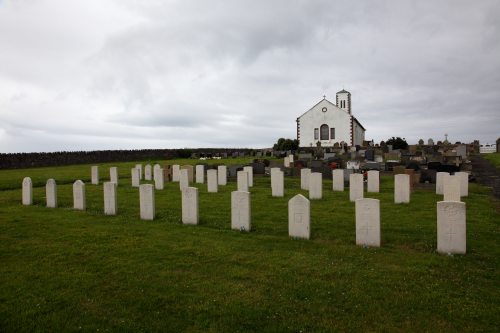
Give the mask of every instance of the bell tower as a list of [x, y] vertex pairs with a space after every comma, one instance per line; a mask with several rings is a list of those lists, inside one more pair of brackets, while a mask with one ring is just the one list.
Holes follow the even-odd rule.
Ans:
[[344, 89], [336, 93], [336, 106], [341, 109], [347, 111], [350, 115], [351, 113], [351, 96], [350, 92], [346, 91]]

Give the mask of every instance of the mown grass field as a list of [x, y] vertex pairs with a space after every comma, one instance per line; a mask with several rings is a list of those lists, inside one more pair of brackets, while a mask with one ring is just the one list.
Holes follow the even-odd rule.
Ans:
[[[200, 190], [200, 226], [186, 226], [181, 223], [181, 198], [177, 183], [167, 183], [165, 190], [156, 192], [157, 218], [153, 221], [140, 221], [138, 189], [130, 187], [130, 168], [137, 162], [113, 164], [119, 167], [118, 216], [104, 216], [102, 186], [89, 185], [91, 165], [0, 171], [0, 332], [43, 331], [99, 331], [226, 332], [429, 331], [497, 331], [500, 326], [499, 223], [498, 200], [493, 199], [488, 188], [471, 183], [467, 203], [467, 256], [449, 256], [436, 254], [436, 202], [443, 199], [430, 188], [417, 189], [412, 193], [411, 204], [393, 204], [393, 177], [381, 177], [381, 193], [364, 195], [381, 200], [382, 248], [364, 248], [355, 245], [354, 204], [350, 203], [348, 192], [331, 192], [331, 181], [324, 180], [323, 199], [311, 202], [311, 240], [289, 239], [287, 228], [287, 201], [300, 192], [300, 179], [286, 178], [285, 198], [271, 198], [270, 178], [256, 176], [252, 194], [252, 231], [248, 233], [230, 230], [230, 193], [237, 188], [234, 181], [219, 189], [219, 193], [207, 193], [206, 185], [196, 185]], [[72, 181], [82, 178], [87, 184], [87, 212], [72, 210]], [[58, 183], [59, 209], [45, 208], [45, 180], [54, 177]], [[24, 176], [31, 176], [35, 184], [33, 206], [21, 206], [21, 181]], [[109, 164], [100, 166], [101, 178], [107, 178]], [[242, 163], [246, 160], [227, 160], [223, 163]], [[168, 162], [195, 164], [193, 160]]]

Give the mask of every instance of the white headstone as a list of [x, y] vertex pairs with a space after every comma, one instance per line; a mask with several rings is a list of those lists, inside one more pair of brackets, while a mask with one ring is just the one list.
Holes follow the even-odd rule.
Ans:
[[155, 172], [159, 172], [156, 170], [162, 169], [160, 164], [154, 164], [153, 169], [153, 178], [154, 180], [154, 176]]
[[172, 165], [172, 182], [179, 182], [180, 180], [180, 165]]
[[109, 172], [110, 170], [110, 182], [113, 182], [118, 185], [118, 171], [117, 167], [110, 167]]
[[79, 210], [85, 210], [86, 208], [86, 201], [85, 188], [85, 184], [80, 180], [78, 180], [74, 182], [73, 187], [73, 195], [74, 209]]
[[380, 180], [379, 175], [379, 171], [375, 170], [369, 170], [367, 173], [367, 192], [371, 192], [378, 193], [379, 191], [379, 184]]
[[152, 179], [152, 166], [149, 164], [147, 164], [144, 169], [144, 179], [148, 181], [151, 181]]
[[96, 185], [100, 184], [99, 183], [99, 167], [97, 166], [92, 166], [91, 169], [91, 184]]
[[196, 183], [201, 184], [205, 183], [204, 182], [205, 175], [204, 174], [205, 170], [205, 166], [203, 165], [196, 165]]
[[186, 169], [180, 169], [179, 174], [180, 172], [179, 179], [179, 187], [181, 191], [186, 188], [189, 187], [189, 179], [188, 170]]
[[295, 155], [291, 154], [287, 157], [289, 158], [289, 162], [292, 163], [294, 162], [294, 156]]
[[394, 175], [394, 202], [397, 203], [409, 203], [410, 201], [410, 175], [406, 174], [398, 174]]
[[364, 196], [363, 174], [357, 173], [352, 173], [354, 174], [350, 174], [349, 182], [350, 198], [350, 202], [354, 202], [358, 199], [362, 199]]
[[107, 215], [116, 215], [117, 213], [117, 187], [116, 183], [112, 182], [104, 182], [104, 188], [103, 186], [104, 194], [104, 214]]
[[445, 194], [444, 193], [443, 188], [444, 190], [444, 179], [449, 176], [449, 173], [447, 172], [437, 172], [436, 175], [436, 194], [441, 195]]
[[154, 220], [155, 216], [155, 197], [154, 188], [152, 184], [143, 184], [139, 186], [140, 198], [140, 218], [144, 220]]
[[218, 185], [222, 185], [223, 186], [227, 185], [227, 166], [223, 165], [219, 165], [217, 170], [218, 172]]
[[309, 182], [311, 171], [312, 170], [308, 168], [304, 168], [302, 169], [301, 170], [301, 189], [304, 190], [309, 190]]
[[332, 185], [333, 191], [344, 191], [344, 170], [342, 169], [335, 169], [333, 170], [332, 171]]
[[237, 187], [238, 191], [248, 192], [249, 187], [248, 184], [248, 172], [244, 171], [238, 171], [237, 174]]
[[253, 168], [251, 166], [247, 166], [242, 169], [247, 172], [248, 176], [248, 185], [249, 187], [253, 187]]
[[463, 197], [467, 197], [468, 195], [468, 176], [469, 176], [467, 172], [455, 172], [455, 176], [459, 177], [460, 181], [460, 196]]
[[139, 187], [140, 183], [140, 174], [139, 176], [140, 171], [139, 168], [135, 167], [131, 169], [131, 183], [132, 187]]
[[135, 166], [139, 171], [139, 180], [142, 180], [143, 178], [143, 168], [142, 164], [136, 164], [136, 166]]
[[355, 214], [356, 236], [356, 244], [358, 245], [380, 247], [381, 240], [380, 233], [380, 202], [378, 199], [364, 198], [355, 200]]
[[192, 224], [196, 225], [199, 221], [199, 206], [198, 193], [198, 189], [193, 187], [186, 187], [182, 192], [182, 220], [183, 224]]
[[208, 192], [213, 193], [219, 192], [218, 191], [218, 185], [217, 174], [217, 170], [213, 169], [209, 169], [211, 170], [207, 170], [207, 188]]
[[159, 190], [163, 190], [164, 188], [164, 170], [161, 168], [156, 168], [155, 166], [154, 171], [154, 177], [155, 189]]
[[441, 201], [437, 203], [437, 250], [439, 253], [452, 254], [466, 254], [466, 204], [462, 202]]
[[461, 201], [460, 194], [460, 187], [461, 179], [457, 176], [450, 176], [452, 175], [445, 177], [443, 181], [443, 188], [444, 200], [442, 201]]
[[322, 174], [318, 172], [313, 172], [310, 174], [309, 185], [309, 199], [312, 200], [318, 199], [322, 199]]
[[309, 200], [302, 195], [298, 194], [288, 201], [288, 216], [289, 236], [293, 237], [309, 239], [310, 237], [310, 204]]
[[284, 157], [284, 167], [288, 168], [289, 166], [290, 168], [290, 161], [288, 156]]
[[22, 186], [22, 204], [25, 205], [32, 205], [33, 201], [32, 181], [30, 177], [26, 177], [23, 179]]
[[56, 183], [54, 179], [48, 179], [46, 185], [46, 203], [47, 207], [52, 208], [58, 207], [57, 206], [57, 187]]
[[278, 168], [271, 168], [271, 180], [272, 196], [275, 197], [283, 197], [284, 195], [284, 172], [282, 171]]
[[193, 166], [191, 165], [183, 165], [182, 167], [181, 165], [181, 170], [186, 169], [184, 170], [188, 170], [188, 183], [193, 183], [194, 181], [194, 175], [195, 171]]
[[250, 192], [234, 191], [231, 194], [231, 228], [242, 231], [251, 231], [251, 213]]

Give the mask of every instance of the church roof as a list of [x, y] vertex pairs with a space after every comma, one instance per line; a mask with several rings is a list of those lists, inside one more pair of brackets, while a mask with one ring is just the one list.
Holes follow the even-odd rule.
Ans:
[[337, 94], [342, 93], [350, 93], [344, 89], [340, 90], [342, 91], [337, 92]]

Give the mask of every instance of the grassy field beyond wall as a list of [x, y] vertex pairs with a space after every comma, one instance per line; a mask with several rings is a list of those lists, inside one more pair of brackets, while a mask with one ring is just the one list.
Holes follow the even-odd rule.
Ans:
[[[186, 226], [181, 224], [181, 199], [178, 183], [167, 183], [164, 191], [156, 191], [156, 220], [140, 221], [138, 189], [131, 187], [130, 169], [136, 162], [112, 164], [119, 167], [118, 216], [103, 216], [103, 185], [90, 185], [90, 165], [0, 171], [0, 332], [64, 331], [249, 332], [401, 331], [406, 332], [441, 331], [497, 331], [500, 326], [499, 201], [490, 196], [490, 189], [471, 182], [467, 199], [467, 255], [453, 256], [436, 254], [436, 202], [442, 200], [431, 187], [416, 189], [412, 194], [410, 204], [394, 204], [393, 178], [385, 175], [381, 180], [381, 193], [365, 193], [365, 197], [381, 199], [382, 248], [366, 248], [355, 245], [354, 204], [349, 202], [349, 192], [331, 192], [331, 180], [324, 179], [323, 199], [311, 202], [311, 241], [288, 238], [287, 202], [298, 193], [305, 195], [298, 178], [286, 178], [285, 198], [272, 198], [269, 177], [255, 176], [255, 186], [251, 188], [252, 232], [230, 231], [230, 194], [237, 188], [234, 180], [219, 188], [219, 193], [207, 193], [206, 184], [193, 184], [200, 189], [200, 226]], [[72, 210], [72, 181], [80, 179], [86, 182], [87, 210], [83, 212]], [[54, 177], [58, 184], [59, 208], [45, 208], [45, 181]], [[21, 182], [24, 176], [33, 177], [34, 187], [34, 206], [21, 206]], [[101, 179], [109, 179], [108, 164], [101, 164], [100, 169]], [[208, 163], [246, 163], [251, 159], [213, 161]], [[196, 164], [196, 160], [176, 160], [167, 163]]]

